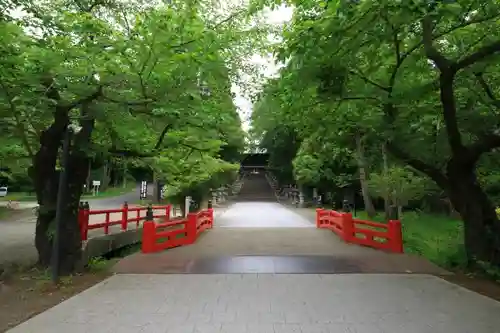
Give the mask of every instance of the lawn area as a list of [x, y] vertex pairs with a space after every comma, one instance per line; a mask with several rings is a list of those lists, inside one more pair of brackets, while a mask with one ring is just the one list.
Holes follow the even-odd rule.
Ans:
[[118, 187], [111, 187], [107, 189], [107, 190], [103, 192], [99, 192], [95, 197], [91, 194], [87, 194], [82, 196], [82, 198], [90, 199], [93, 198], [100, 198], [113, 197], [128, 193], [135, 189], [136, 185], [136, 184], [133, 183], [124, 188], [122, 186]]
[[[134, 189], [136, 185], [133, 183], [128, 186], [124, 188], [120, 186], [121, 187], [109, 187], [106, 191], [100, 192], [95, 196], [91, 194], [86, 194], [82, 196], [82, 199], [87, 199], [102, 198], [113, 197], [128, 193]], [[0, 198], [0, 201], [9, 201], [7, 200], [26, 202], [32, 201], [36, 201], [36, 197], [34, 193], [18, 192], [13, 192], [15, 193], [10, 193], [5, 197]]]
[[[403, 216], [402, 220], [404, 247], [405, 252], [420, 255], [440, 266], [449, 269], [463, 268], [466, 263], [465, 251], [463, 244], [463, 225], [462, 221], [446, 216], [428, 214], [412, 212], [406, 212]], [[356, 217], [363, 219], [368, 219], [365, 212], [359, 212]], [[373, 220], [378, 221], [382, 221], [384, 216], [380, 215]]]

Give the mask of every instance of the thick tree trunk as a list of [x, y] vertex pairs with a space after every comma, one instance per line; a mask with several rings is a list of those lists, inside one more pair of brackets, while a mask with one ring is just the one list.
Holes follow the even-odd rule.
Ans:
[[376, 211], [373, 204], [372, 199], [369, 192], [367, 180], [368, 177], [367, 172], [366, 160], [364, 154], [364, 149], [361, 137], [358, 133], [356, 136], [356, 145], [357, 149], [356, 158], [358, 165], [359, 173], [359, 177], [364, 204], [367, 215], [371, 218], [376, 217]]
[[464, 222], [464, 230], [465, 246], [470, 264], [477, 260], [488, 262], [500, 267], [500, 223], [495, 212], [495, 208], [479, 184], [474, 171], [451, 164], [448, 168], [448, 175], [450, 183], [448, 194], [455, 209], [458, 211]]
[[[87, 159], [83, 156], [78, 156], [78, 153], [74, 153], [69, 156], [68, 165], [68, 179], [64, 207], [62, 214], [62, 221], [60, 245], [60, 273], [64, 275], [72, 272], [77, 269], [81, 259], [81, 240], [80, 229], [78, 223], [78, 207], [83, 187], [85, 183], [87, 174]], [[38, 202], [40, 206], [36, 227], [35, 236], [35, 245], [39, 254], [38, 262], [42, 267], [46, 267], [50, 265], [52, 253], [52, 245], [55, 228], [55, 220], [59, 178], [59, 171], [54, 168], [50, 169], [51, 166], [44, 157], [45, 156], [41, 149], [35, 158], [32, 173], [38, 195]]]
[[[35, 243], [38, 253], [38, 262], [43, 268], [50, 265], [52, 253], [52, 247], [55, 225], [56, 206], [58, 193], [59, 173], [56, 166], [63, 137], [70, 121], [68, 115], [69, 109], [65, 107], [56, 107], [53, 124], [42, 132], [40, 139], [40, 147], [33, 159], [33, 164], [28, 171], [33, 181], [39, 206], [35, 236]], [[67, 188], [62, 216], [62, 221], [60, 239], [60, 274], [64, 275], [75, 271], [81, 262], [81, 237], [78, 222], [78, 207], [83, 188], [87, 178], [89, 161], [86, 153], [94, 125], [94, 119], [86, 117], [90, 103], [82, 105], [81, 112], [82, 118], [79, 122], [82, 126], [81, 130], [74, 138], [73, 146], [70, 150], [67, 163]]]

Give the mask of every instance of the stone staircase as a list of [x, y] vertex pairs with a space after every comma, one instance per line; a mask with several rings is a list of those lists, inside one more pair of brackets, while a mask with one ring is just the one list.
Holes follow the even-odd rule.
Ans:
[[275, 191], [270, 184], [264, 172], [254, 173], [250, 172], [246, 173], [242, 180], [243, 180], [241, 188], [236, 198], [237, 201], [260, 201], [273, 202], [277, 201]]

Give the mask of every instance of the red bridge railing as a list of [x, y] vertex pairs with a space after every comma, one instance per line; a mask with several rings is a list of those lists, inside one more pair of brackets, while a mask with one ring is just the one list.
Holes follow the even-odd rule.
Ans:
[[[79, 210], [78, 220], [80, 228], [82, 242], [88, 240], [88, 230], [103, 229], [104, 234], [108, 235], [112, 226], [120, 225], [122, 231], [128, 230], [129, 224], [134, 223], [136, 229], [140, 227], [141, 221], [145, 221], [148, 207], [139, 206], [130, 208], [126, 202], [121, 208], [114, 209], [92, 210], [85, 204], [81, 203]], [[165, 222], [169, 221], [171, 217], [171, 205], [164, 205], [162, 206], [152, 206], [153, 214], [153, 219], [161, 219]], [[100, 216], [103, 218], [94, 218], [95, 221], [91, 221], [93, 216]], [[161, 214], [156, 213], [161, 210]]]
[[150, 220], [145, 221], [143, 225], [142, 248], [142, 253], [152, 253], [179, 246], [193, 244], [197, 239], [200, 233], [213, 227], [213, 209], [210, 208], [196, 213], [189, 213], [186, 219], [179, 219], [161, 223]]
[[331, 230], [347, 243], [352, 243], [389, 251], [397, 253], [403, 253], [403, 244], [401, 224], [399, 220], [392, 220], [387, 223], [381, 223], [352, 218], [352, 213], [343, 213], [332, 210], [316, 209], [316, 222], [317, 228], [325, 228]]

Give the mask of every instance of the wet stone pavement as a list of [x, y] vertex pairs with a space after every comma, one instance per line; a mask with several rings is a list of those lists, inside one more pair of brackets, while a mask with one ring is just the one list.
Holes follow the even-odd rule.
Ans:
[[116, 275], [55, 307], [10, 331], [10, 333], [78, 333], [82, 332], [125, 333], [299, 333], [496, 333], [500, 324], [500, 303], [461, 288], [436, 277], [423, 275], [398, 275], [278, 274], [248, 274], [168, 275]]
[[114, 268], [114, 272], [128, 274], [203, 274], [258, 273], [319, 274], [374, 273], [416, 273], [445, 274], [449, 273], [419, 257], [386, 253], [369, 248], [345, 243], [329, 230], [315, 228], [314, 220], [292, 208], [288, 208], [277, 203], [263, 202], [245, 202], [232, 204], [215, 218], [214, 228], [201, 234], [195, 244], [152, 254], [136, 253], [121, 260]]
[[202, 234], [195, 244], [148, 255], [137, 253], [121, 260], [115, 268], [116, 275], [9, 331], [11, 333], [78, 333], [82, 332], [103, 333], [294, 333], [500, 333], [500, 303], [428, 274], [446, 274], [443, 270], [417, 256], [390, 254], [344, 243], [328, 230], [314, 228], [314, 221], [298, 210], [288, 209], [276, 203], [264, 202], [245, 202], [232, 205], [216, 216], [214, 228]]
[[237, 202], [232, 205], [222, 214], [216, 219], [215, 227], [243, 228], [294, 228], [315, 227], [314, 222], [309, 220], [280, 204], [276, 202]]

